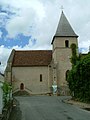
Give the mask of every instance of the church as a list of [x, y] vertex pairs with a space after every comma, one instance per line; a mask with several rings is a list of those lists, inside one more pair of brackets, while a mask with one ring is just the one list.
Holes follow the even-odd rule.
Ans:
[[12, 51], [9, 58], [7, 62], [7, 65], [5, 71], [5, 80], [9, 82], [12, 86], [12, 90], [14, 94], [15, 92], [20, 91], [26, 91], [30, 94], [32, 95], [43, 94], [52, 94], [53, 92], [53, 86], [56, 86], [56, 90], [55, 92], [60, 95], [68, 95], [69, 91], [68, 85], [66, 80], [67, 74], [67, 72], [71, 69], [72, 65], [71, 64], [70, 59], [72, 55], [72, 52], [70, 47], [72, 43], [76, 44], [76, 45], [78, 49], [78, 39], [77, 41], [78, 36], [74, 31], [65, 15], [63, 11], [62, 11], [61, 15], [57, 28], [55, 35], [54, 35], [51, 43], [52, 47], [52, 50], [12, 50]]

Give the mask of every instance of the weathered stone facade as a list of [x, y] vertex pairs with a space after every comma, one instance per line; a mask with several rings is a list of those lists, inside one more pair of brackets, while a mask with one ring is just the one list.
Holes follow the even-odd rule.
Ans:
[[[57, 86], [57, 90], [56, 93], [62, 95], [66, 95], [70, 92], [69, 91], [66, 79], [66, 75], [67, 71], [71, 69], [71, 65], [70, 60], [72, 54], [71, 49], [70, 47], [72, 43], [76, 44], [77, 48], [77, 52], [78, 50], [78, 43], [77, 39], [78, 37], [73, 30], [65, 16], [63, 12], [62, 12], [59, 24], [58, 25], [56, 33], [52, 41], [52, 51], [31, 51], [32, 52], [25, 51], [23, 52], [22, 50], [23, 58], [22, 56], [20, 52], [20, 51], [13, 50], [11, 54], [7, 63], [6, 71], [5, 72], [6, 80], [10, 82], [12, 84], [13, 88], [13, 92], [15, 92], [19, 90], [25, 90], [31, 94], [43, 94], [52, 93], [52, 86], [55, 85]], [[27, 54], [27, 57], [31, 59], [29, 60], [27, 60], [27, 59], [23, 61], [22, 59], [25, 59], [25, 54]], [[17, 53], [20, 53], [21, 57], [18, 57]], [[45, 54], [45, 56], [42, 55]], [[40, 52], [40, 54], [38, 53]], [[35, 57], [34, 55], [35, 53]], [[41, 56], [41, 60], [40, 58]]]
[[[48, 86], [50, 85], [49, 81], [51, 81], [49, 75], [49, 67], [47, 66], [45, 67], [41, 66], [43, 67], [37, 66], [39, 67], [34, 67], [28, 68], [30, 67], [23, 67], [25, 68], [21, 67], [12, 67], [12, 79], [13, 91], [15, 91], [19, 89], [21, 84], [23, 83], [25, 85], [23, 86], [26, 91], [31, 93], [32, 94], [38, 94], [49, 93], [50, 91], [49, 92], [49, 88]], [[40, 75], [42, 75], [42, 79], [41, 77], [42, 80], [40, 82]]]
[[[56, 69], [57, 79], [56, 83], [57, 81], [58, 92], [60, 92], [60, 94], [67, 94], [68, 90], [67, 92], [68, 89], [67, 86], [66, 75], [67, 71], [71, 69], [72, 66], [70, 60], [72, 54], [71, 49], [70, 47], [72, 43], [75, 43], [77, 46], [77, 38], [70, 37], [66, 38], [68, 37], [56, 37], [53, 43], [53, 59], [55, 64], [56, 62]], [[65, 46], [65, 41], [68, 40], [69, 42], [68, 47]]]

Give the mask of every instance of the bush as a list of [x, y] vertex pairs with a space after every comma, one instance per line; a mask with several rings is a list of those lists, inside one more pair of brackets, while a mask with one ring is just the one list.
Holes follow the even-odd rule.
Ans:
[[10, 95], [12, 87], [6, 82], [4, 82], [2, 87], [3, 93], [3, 98], [4, 106], [6, 106], [10, 98]]
[[81, 58], [81, 60], [74, 66], [70, 72], [69, 71], [67, 82], [68, 80], [70, 91], [71, 91], [71, 95], [73, 96], [77, 99], [84, 102], [90, 102], [90, 54], [86, 55], [85, 57]]

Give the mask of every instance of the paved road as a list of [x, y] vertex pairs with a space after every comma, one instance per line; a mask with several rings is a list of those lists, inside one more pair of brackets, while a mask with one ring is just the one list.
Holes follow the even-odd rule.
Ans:
[[17, 107], [15, 107], [11, 115], [11, 116], [10, 120], [90, 120], [90, 112], [79, 108], [76, 106], [68, 104], [62, 102], [62, 100], [66, 98], [67, 97], [63, 97], [49, 96], [33, 96], [31, 97], [17, 97], [16, 99], [18, 100], [17, 105]]

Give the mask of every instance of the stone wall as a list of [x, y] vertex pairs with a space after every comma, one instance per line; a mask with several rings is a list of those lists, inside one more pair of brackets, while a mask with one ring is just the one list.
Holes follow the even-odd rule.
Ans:
[[[76, 37], [55, 37], [53, 44], [53, 59], [55, 64], [56, 62], [56, 69], [57, 83], [57, 87], [61, 89], [58, 91], [61, 95], [67, 95], [68, 91], [67, 93], [68, 89], [65, 88], [68, 88], [66, 78], [66, 72], [72, 68], [72, 63], [71, 65], [70, 59], [72, 55], [72, 52], [70, 47], [72, 43], [76, 44], [76, 46], [78, 46], [77, 39]], [[68, 42], [68, 47], [66, 47], [65, 43], [66, 39]]]
[[[12, 82], [13, 92], [16, 90], [20, 90], [20, 84], [23, 83], [24, 87], [24, 91], [25, 89], [27, 90], [31, 93], [29, 94], [38, 94], [49, 93], [50, 91], [50, 87], [51, 83], [49, 82], [50, 80], [51, 79], [49, 74], [52, 74], [48, 71], [50, 70], [48, 66], [43, 66], [41, 67], [12, 67]], [[40, 81], [40, 75], [42, 75], [42, 81]]]

